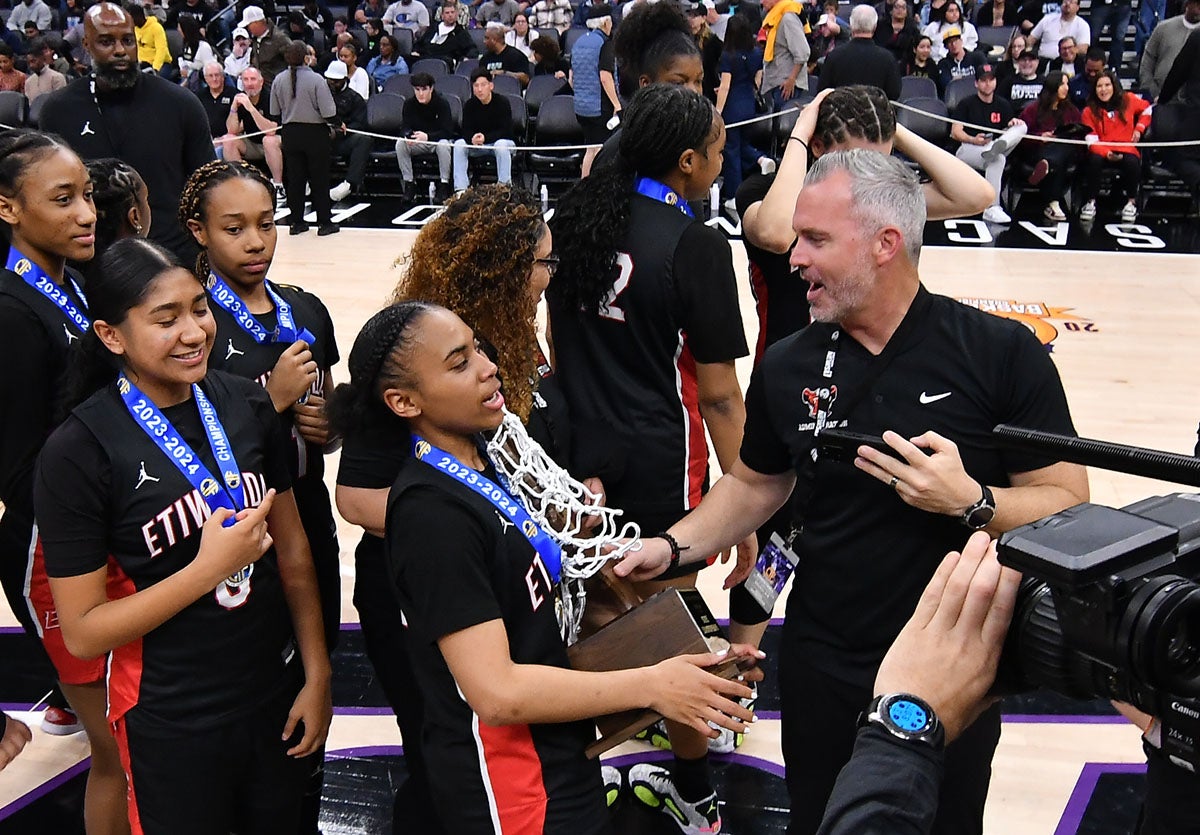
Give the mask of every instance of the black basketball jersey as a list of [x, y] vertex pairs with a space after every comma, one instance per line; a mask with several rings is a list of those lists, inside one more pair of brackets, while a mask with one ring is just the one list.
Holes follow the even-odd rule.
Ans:
[[[218, 327], [209, 367], [254, 380], [265, 388], [277, 360], [293, 343], [281, 341], [259, 343], [225, 310], [211, 300], [209, 304]], [[318, 368], [318, 377], [309, 390], [321, 397], [328, 372], [339, 360], [331, 317], [324, 305], [317, 297], [297, 287], [271, 282], [270, 287], [290, 305], [297, 328], [307, 328], [315, 338], [310, 348]], [[289, 448], [292, 474], [295, 479], [311, 476], [320, 481], [324, 472], [324, 453], [320, 447], [306, 443], [295, 430], [290, 411], [281, 415], [289, 436]], [[279, 325], [276, 311], [253, 317], [270, 333]]]
[[[389, 494], [387, 525], [388, 562], [407, 624], [412, 666], [425, 702], [424, 747], [437, 811], [448, 832], [584, 835], [607, 831], [608, 820], [597, 763], [584, 757], [584, 749], [596, 736], [591, 721], [532, 725], [488, 726], [474, 713], [460, 691], [436, 643], [446, 635], [496, 619], [503, 620], [514, 663], [567, 667], [566, 651], [558, 630], [551, 577], [527, 538], [487, 500], [443, 472], [410, 457], [401, 464], [400, 474]], [[496, 482], [495, 471], [490, 465], [484, 474]]]
[[623, 474], [606, 485], [608, 505], [623, 508], [633, 520], [680, 516], [697, 505], [706, 487], [708, 451], [704, 425], [699, 411], [696, 364], [731, 361], [747, 353], [730, 247], [721, 234], [670, 205], [636, 194], [632, 197], [630, 226], [618, 248], [619, 275], [597, 311], [566, 311], [551, 295], [549, 308], [559, 382], [568, 398], [576, 446], [598, 443], [617, 447], [627, 457]]
[[[203, 523], [211, 513], [203, 497], [133, 419], [113, 383], [80, 405], [49, 439], [39, 461], [35, 490], [35, 507], [49, 576], [75, 577], [107, 566], [126, 596], [149, 587], [186, 567], [198, 555]], [[114, 650], [110, 655], [108, 685], [110, 722], [136, 709], [141, 720], [152, 728], [205, 730], [256, 708], [286, 684], [285, 669], [296, 653], [275, 552], [273, 548], [250, 567], [242, 583], [223, 582], [145, 636]], [[260, 385], [212, 370], [200, 384], [214, 406], [227, 433], [240, 470], [248, 504], [257, 507], [268, 489], [289, 490], [290, 482], [281, 426]], [[212, 472], [219, 473], [194, 398], [161, 411]]]

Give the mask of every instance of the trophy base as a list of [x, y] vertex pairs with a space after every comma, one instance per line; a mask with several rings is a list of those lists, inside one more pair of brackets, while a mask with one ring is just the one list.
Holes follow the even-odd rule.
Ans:
[[[714, 652], [728, 648], [728, 642], [700, 593], [694, 589], [671, 588], [654, 595], [638, 606], [619, 616], [594, 634], [567, 648], [569, 661], [573, 669], [599, 672], [648, 666], [678, 655]], [[653, 710], [639, 709], [598, 717], [595, 721], [601, 737], [586, 749], [587, 757], [594, 758], [630, 738], [662, 717]], [[728, 661], [707, 670], [729, 680], [739, 673], [736, 662]]]

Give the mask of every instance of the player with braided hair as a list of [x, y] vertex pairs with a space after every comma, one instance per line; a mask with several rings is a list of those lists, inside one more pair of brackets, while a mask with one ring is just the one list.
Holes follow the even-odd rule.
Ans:
[[[721, 170], [724, 129], [719, 113], [700, 93], [678, 85], [656, 84], [640, 89], [627, 109], [617, 157], [563, 195], [551, 224], [560, 252], [559, 274], [546, 292], [557, 371], [570, 407], [574, 448], [602, 443], [627, 459], [623, 471], [605, 478], [607, 500], [648, 533], [665, 530], [698, 503], [708, 484], [706, 427], [724, 469], [736, 460], [745, 412], [733, 361], [747, 353], [730, 246], [721, 234], [694, 217], [686, 201], [704, 197]], [[675, 759], [672, 781], [666, 769], [641, 764], [629, 773], [634, 792], [668, 812], [684, 832], [714, 831], [721, 819], [707, 769], [707, 739], [681, 727], [669, 727]], [[643, 597], [662, 586], [658, 584], [639, 589]], [[675, 582], [694, 584], [694, 574]], [[752, 557], [752, 542], [740, 549]]]
[[737, 731], [753, 714], [734, 700], [749, 689], [699, 670], [720, 658], [712, 654], [672, 658], [650, 667], [600, 673], [570, 670], [554, 610], [553, 584], [562, 555], [504, 485], [479, 436], [500, 426], [505, 408], [495, 366], [477, 346], [472, 329], [451, 311], [423, 302], [406, 300], [380, 311], [364, 326], [350, 354], [350, 383], [339, 386], [329, 402], [332, 421], [350, 438], [367, 432], [381, 444], [405, 448], [385, 509], [389, 578], [403, 613], [412, 665], [424, 711], [417, 733], [422, 742], [437, 815], [444, 831], [468, 834], [497, 832], [592, 835], [611, 831], [598, 764], [583, 753], [596, 736], [590, 717], [647, 706], [703, 734], [711, 721]]
[[701, 53], [692, 34], [690, 25], [676, 3], [641, 3], [633, 6], [615, 30], [613, 45], [622, 96], [629, 97], [639, 88], [654, 83], [679, 84], [702, 93], [704, 73]]
[[95, 255], [91, 261], [79, 268], [87, 279], [98, 268], [100, 257], [116, 240], [131, 236], [146, 237], [149, 232], [152, 218], [148, 201], [148, 189], [138, 172], [131, 166], [115, 157], [88, 161], [86, 165], [93, 184], [93, 199], [97, 217]]

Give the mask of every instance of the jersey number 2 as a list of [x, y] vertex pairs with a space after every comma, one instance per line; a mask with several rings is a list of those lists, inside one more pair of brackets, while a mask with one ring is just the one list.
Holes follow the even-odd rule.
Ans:
[[622, 323], [626, 321], [626, 315], [624, 310], [616, 304], [617, 299], [627, 288], [633, 272], [633, 263], [628, 253], [620, 252], [616, 261], [620, 273], [601, 303], [599, 313], [601, 317]]

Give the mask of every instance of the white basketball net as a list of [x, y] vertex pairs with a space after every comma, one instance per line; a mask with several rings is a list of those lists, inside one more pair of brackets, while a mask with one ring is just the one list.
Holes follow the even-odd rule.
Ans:
[[531, 516], [563, 549], [563, 559], [556, 611], [564, 640], [569, 644], [576, 640], [581, 625], [585, 602], [584, 582], [596, 574], [608, 561], [620, 559], [626, 552], [640, 547], [640, 529], [634, 522], [619, 523], [622, 510], [598, 506], [600, 498], [555, 462], [528, 434], [519, 418], [506, 410], [503, 421], [486, 446], [491, 460], [511, 491], [522, 503]]

